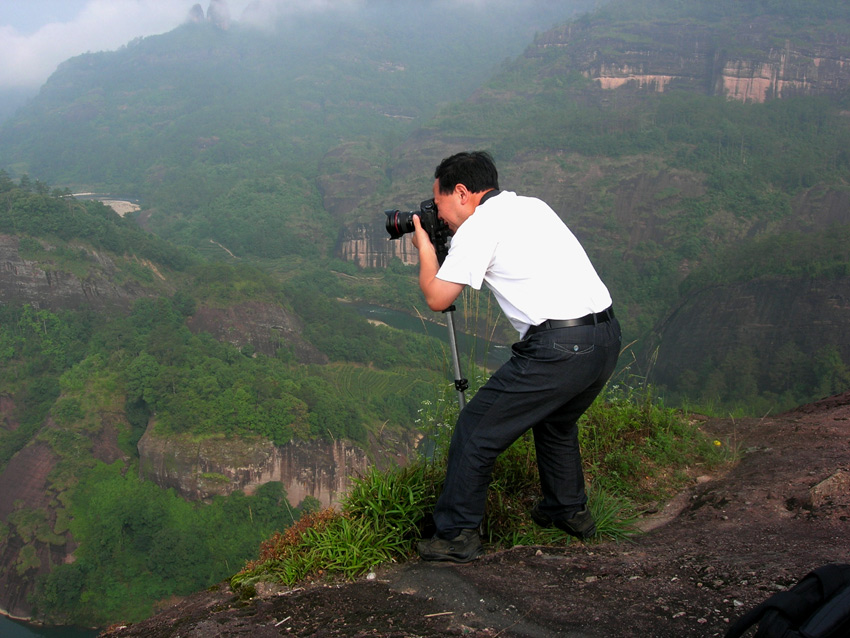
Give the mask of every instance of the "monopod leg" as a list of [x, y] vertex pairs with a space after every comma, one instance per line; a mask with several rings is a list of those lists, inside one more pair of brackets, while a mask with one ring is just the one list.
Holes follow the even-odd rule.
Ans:
[[461, 411], [465, 406], [466, 402], [465, 391], [468, 387], [468, 380], [462, 377], [459, 358], [459, 354], [457, 342], [453, 314], [456, 306], [450, 306], [447, 310], [443, 311], [447, 318], [447, 322], [449, 335], [449, 341], [452, 353], [455, 381], [455, 385], [458, 395], [458, 401]]

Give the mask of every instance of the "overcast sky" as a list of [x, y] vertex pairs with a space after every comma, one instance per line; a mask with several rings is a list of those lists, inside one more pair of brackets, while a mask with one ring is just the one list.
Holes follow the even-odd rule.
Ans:
[[[200, 4], [206, 12], [210, 0], [94, 0], [0, 0], [0, 88], [20, 87], [33, 89], [41, 86], [60, 63], [69, 58], [83, 53], [118, 49], [135, 38], [167, 32], [179, 26], [185, 19], [194, 3]], [[237, 19], [251, 0], [226, 0], [232, 17]], [[273, 0], [280, 3], [288, 0]]]

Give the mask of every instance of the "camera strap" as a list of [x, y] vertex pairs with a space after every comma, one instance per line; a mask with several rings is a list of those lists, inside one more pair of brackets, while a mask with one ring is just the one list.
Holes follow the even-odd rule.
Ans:
[[494, 189], [489, 191], [483, 196], [478, 204], [478, 207], [482, 205], [489, 199], [498, 195], [503, 191]]

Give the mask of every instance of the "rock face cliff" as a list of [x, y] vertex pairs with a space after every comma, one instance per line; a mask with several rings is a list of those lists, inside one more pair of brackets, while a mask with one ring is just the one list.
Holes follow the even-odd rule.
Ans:
[[[563, 82], [577, 72], [611, 95], [603, 103], [644, 93], [677, 90], [747, 102], [759, 102], [803, 96], [837, 96], [850, 89], [850, 31], [841, 23], [803, 31], [781, 18], [761, 16], [748, 21], [717, 24], [686, 19], [665, 22], [645, 20], [611, 25], [581, 19], [542, 33], [522, 56], [538, 65], [533, 68], [543, 82]], [[699, 174], [669, 176], [667, 187], [645, 197], [632, 186], [658, 181], [658, 168], [618, 166], [618, 160], [607, 158], [601, 162], [565, 157], [553, 150], [528, 156], [519, 151], [499, 165], [505, 185], [537, 194], [560, 212], [574, 231], [592, 227], [600, 206], [613, 210], [627, 230], [613, 241], [639, 241], [647, 238], [647, 230], [633, 227], [647, 222], [657, 208], [664, 217], [677, 197], [698, 197], [704, 188]], [[408, 237], [389, 242], [376, 206], [370, 199], [353, 200], [334, 192], [335, 181], [327, 181], [322, 192], [326, 201], [336, 203], [335, 214], [340, 216], [367, 209], [374, 211], [366, 223], [362, 212], [342, 229], [337, 245], [337, 256], [363, 267], [383, 268], [395, 257], [406, 263], [416, 263], [416, 254]], [[408, 191], [411, 175], [421, 175], [419, 184], [428, 189], [428, 175], [442, 158], [459, 149], [499, 144], [485, 137], [445, 138], [433, 130], [423, 130], [401, 146], [393, 160], [392, 182], [400, 184], [400, 201], [415, 202], [418, 195]], [[583, 100], [581, 90], [563, 95], [564, 100]], [[616, 202], [595, 200], [607, 192], [618, 198]]]
[[[296, 506], [307, 496], [316, 498], [324, 508], [337, 504], [350, 485], [352, 478], [365, 472], [371, 463], [364, 449], [346, 441], [294, 441], [279, 447], [264, 439], [248, 439], [224, 436], [199, 440], [181, 436], [159, 437], [150, 425], [139, 443], [140, 475], [164, 488], [172, 488], [183, 497], [192, 500], [207, 500], [216, 495], [226, 495], [238, 490], [250, 495], [261, 485], [273, 481], [283, 483], [290, 504]], [[404, 462], [403, 456], [398, 456], [397, 461]]]
[[[0, 588], [0, 613], [27, 619], [32, 613], [31, 597], [39, 577], [48, 574], [55, 565], [73, 562], [77, 544], [68, 528], [68, 512], [59, 513], [69, 496], [56, 476], [62, 475], [62, 455], [44, 440], [31, 443], [15, 454], [0, 472]], [[97, 416], [98, 427], [92, 430], [87, 438], [78, 440], [91, 457], [107, 464], [127, 458], [118, 445], [118, 431], [129, 428], [122, 414], [103, 413]], [[20, 426], [14, 418], [15, 404], [10, 397], [0, 396], [0, 428], [13, 431]], [[44, 439], [51, 439], [50, 434], [59, 428], [49, 417], [43, 427]]]
[[413, 264], [418, 263], [418, 256], [415, 248], [412, 243], [410, 233], [396, 240], [390, 240], [379, 219], [375, 224], [355, 224], [344, 227], [340, 235], [338, 255], [343, 259], [355, 263], [362, 268], [386, 268], [393, 259], [398, 258], [405, 264]]
[[[62, 309], [127, 310], [135, 300], [153, 293], [133, 279], [122, 275], [120, 268], [113, 257], [89, 248], [77, 247], [79, 257], [84, 254], [90, 265], [85, 274], [69, 271], [51, 260], [50, 255], [56, 248], [45, 241], [41, 243], [48, 257], [44, 260], [36, 261], [24, 258], [21, 254], [19, 237], [0, 234], [0, 303], [19, 304], [27, 303], [39, 308], [54, 310]], [[144, 268], [149, 268], [156, 278], [160, 278], [153, 264], [139, 264]]]
[[828, 352], [838, 352], [842, 361], [850, 360], [850, 347], [844, 333], [850, 322], [850, 277], [834, 279], [786, 278], [761, 279], [704, 289], [685, 299], [671, 314], [661, 328], [657, 349], [657, 362], [649, 379], [655, 384], [681, 388], [689, 377], [702, 387], [687, 388], [696, 400], [708, 384], [712, 393], [734, 398], [736, 388], [754, 384], [760, 391], [779, 393], [804, 382], [816, 387], [819, 374], [828, 384], [831, 374], [837, 374], [836, 382], [846, 387], [841, 366], [832, 366]]
[[662, 92], [674, 89], [682, 89], [744, 101], [755, 102], [805, 95], [836, 95], [850, 87], [850, 56], [847, 52], [850, 35], [838, 29], [824, 33], [821, 40], [802, 38], [792, 25], [780, 20], [761, 17], [723, 28], [694, 21], [634, 23], [597, 38], [588, 24], [573, 23], [546, 33], [525, 54], [530, 58], [546, 56], [553, 49], [566, 51], [573, 67], [605, 89], [633, 88]]

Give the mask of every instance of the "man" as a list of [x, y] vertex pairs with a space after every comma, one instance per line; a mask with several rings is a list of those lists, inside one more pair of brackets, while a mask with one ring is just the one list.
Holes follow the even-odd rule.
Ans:
[[454, 233], [448, 254], [440, 266], [433, 243], [415, 216], [413, 241], [420, 255], [419, 283], [429, 308], [440, 312], [449, 307], [467, 284], [478, 290], [485, 282], [522, 339], [512, 347], [512, 356], [483, 386], [460, 413], [451, 441], [445, 483], [434, 512], [435, 536], [418, 544], [419, 555], [425, 560], [472, 561], [483, 553], [478, 531], [483, 516], [491, 474], [497, 456], [528, 430], [532, 429], [543, 495], [530, 514], [537, 525], [558, 528], [583, 540], [595, 534], [595, 523], [587, 507], [576, 422], [592, 403], [614, 371], [620, 348], [620, 327], [613, 314], [611, 297], [576, 238], [550, 207], [538, 199], [499, 190], [497, 170], [489, 154], [480, 151], [453, 155], [443, 160], [435, 171], [433, 194], [439, 216]]

